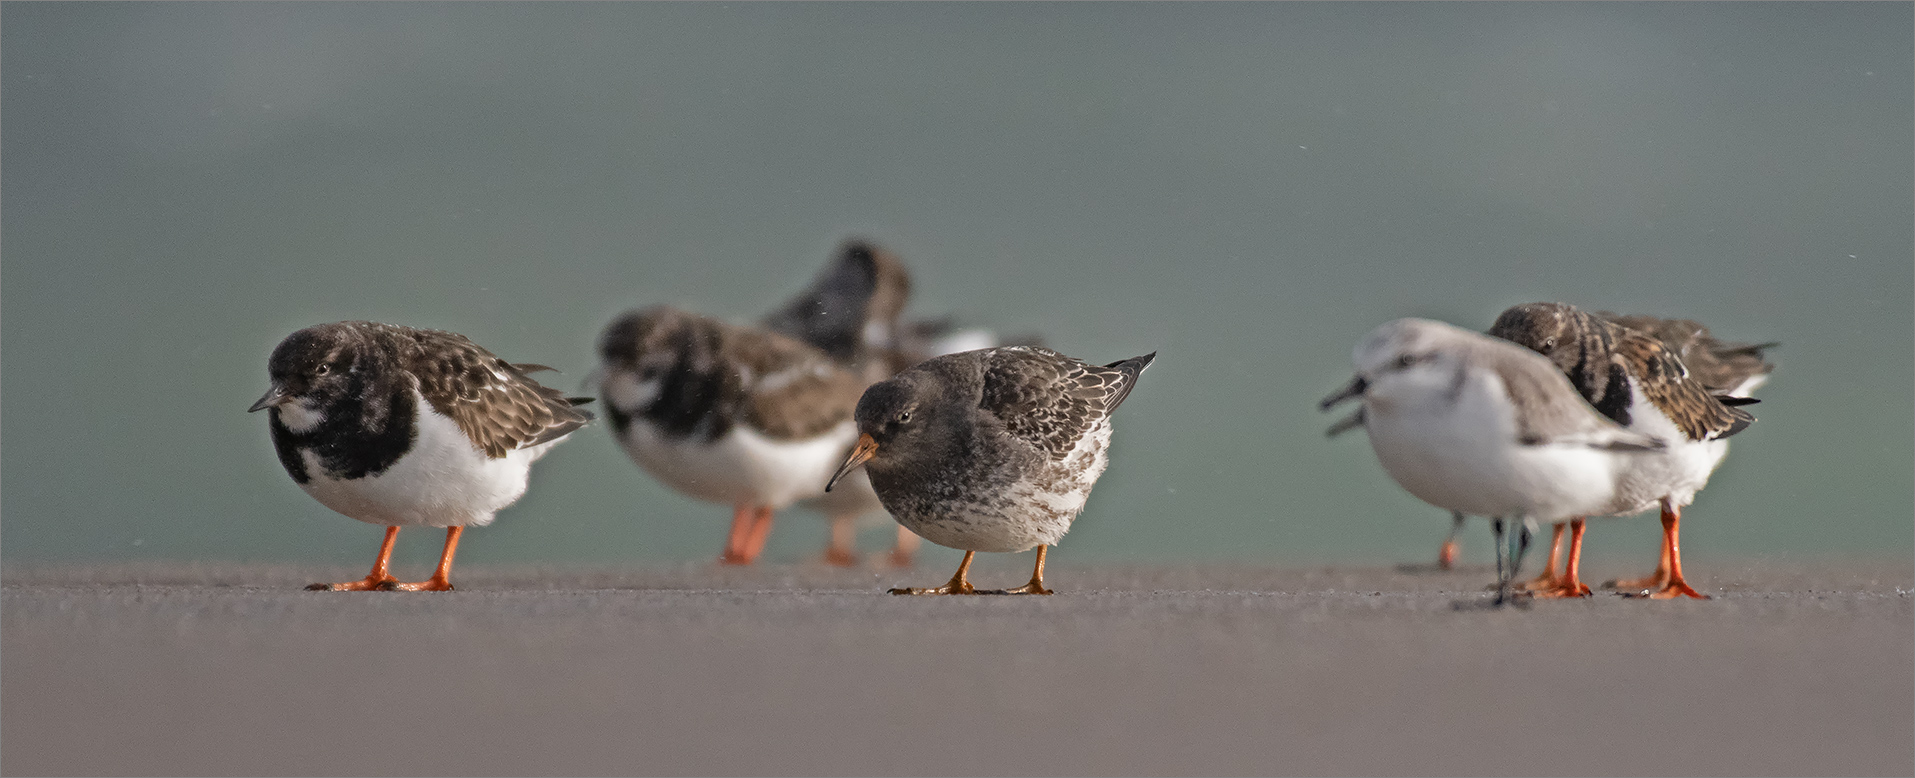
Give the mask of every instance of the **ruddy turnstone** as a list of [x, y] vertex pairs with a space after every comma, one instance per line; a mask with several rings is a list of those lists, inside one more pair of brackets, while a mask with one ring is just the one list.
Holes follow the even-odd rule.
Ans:
[[[822, 486], [857, 436], [851, 412], [866, 381], [812, 346], [761, 328], [738, 325], [660, 305], [621, 316], [605, 329], [598, 344], [602, 363], [597, 376], [603, 402], [619, 442], [639, 465], [672, 488], [695, 498], [734, 506], [733, 524], [721, 561], [730, 564], [750, 564], [761, 552], [776, 510], [822, 495]], [[850, 509], [826, 506], [827, 513]]]
[[1031, 581], [1005, 594], [1051, 594], [1042, 581], [1046, 553], [1068, 530], [1108, 462], [1110, 417], [1155, 357], [1154, 353], [1096, 367], [1041, 347], [1012, 346], [951, 354], [927, 360], [867, 389], [856, 406], [857, 446], [831, 479], [833, 486], [862, 464], [885, 507], [902, 524], [934, 543], [966, 551], [957, 573], [943, 587], [891, 589], [892, 594], [978, 594], [965, 576], [976, 553], [1039, 549]]
[[[1691, 503], [1727, 452], [1727, 438], [1747, 428], [1755, 419], [1745, 411], [1723, 404], [1703, 382], [1692, 376], [1677, 352], [1655, 336], [1559, 303], [1537, 303], [1514, 306], [1501, 314], [1488, 334], [1525, 346], [1549, 358], [1593, 407], [1619, 424], [1662, 441], [1666, 447], [1655, 454], [1633, 458], [1620, 477], [1617, 493], [1609, 504], [1590, 515], [1627, 516], [1660, 506], [1664, 532], [1662, 548], [1664, 581], [1649, 596], [1658, 599], [1680, 596], [1707, 599], [1684, 581], [1680, 562], [1679, 527], [1681, 508]], [[1583, 516], [1568, 521], [1571, 536], [1564, 575], [1555, 576], [1552, 551], [1550, 569], [1534, 584], [1543, 596], [1584, 596], [1590, 590], [1578, 580]], [[1757, 348], [1756, 365], [1730, 369], [1712, 363], [1712, 372], [1722, 383], [1738, 387], [1757, 375], [1765, 375]], [[1564, 528], [1557, 526], [1552, 546], [1559, 545]], [[1661, 325], [1643, 322], [1652, 332]]]
[[[1435, 506], [1457, 512], [1505, 519], [1554, 521], [1592, 513], [1615, 501], [1619, 475], [1636, 455], [1663, 447], [1655, 438], [1625, 429], [1595, 412], [1547, 358], [1507, 342], [1436, 321], [1403, 318], [1375, 328], [1354, 350], [1355, 378], [1320, 404], [1326, 410], [1349, 399], [1360, 399], [1372, 447], [1388, 474], [1411, 494]], [[1499, 601], [1506, 600], [1522, 556], [1499, 574]]]
[[[1767, 361], [1763, 352], [1780, 344], [1773, 342], [1751, 344], [1722, 341], [1713, 337], [1703, 325], [1687, 319], [1663, 319], [1647, 316], [1627, 316], [1598, 311], [1596, 317], [1654, 336], [1677, 354], [1694, 378], [1726, 405], [1737, 406], [1756, 402], [1751, 395], [1755, 389], [1766, 383], [1775, 366]], [[1645, 578], [1607, 581], [1602, 586], [1620, 590], [1660, 590], [1667, 585], [1670, 574], [1670, 555], [1668, 545], [1664, 543], [1656, 572]]]
[[[270, 388], [248, 411], [269, 410], [270, 433], [281, 464], [300, 487], [324, 505], [351, 518], [387, 527], [373, 570], [363, 580], [308, 586], [320, 590], [450, 590], [449, 573], [463, 528], [491, 524], [496, 513], [519, 499], [526, 489], [530, 465], [593, 416], [575, 407], [590, 398], [568, 398], [526, 376], [549, 367], [508, 363], [458, 334], [362, 321], [351, 321], [307, 327], [284, 338], [269, 357]], [[401, 526], [447, 527], [447, 536], [439, 564], [430, 581], [400, 584], [388, 571], [389, 557]]]

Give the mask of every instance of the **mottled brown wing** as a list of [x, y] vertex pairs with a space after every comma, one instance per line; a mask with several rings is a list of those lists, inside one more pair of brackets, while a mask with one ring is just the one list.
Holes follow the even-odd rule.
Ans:
[[436, 411], [451, 418], [489, 458], [502, 458], [511, 450], [539, 445], [563, 436], [587, 424], [594, 416], [577, 408], [561, 391], [543, 386], [527, 376], [521, 368], [494, 355], [457, 333], [429, 330], [409, 330], [399, 351], [400, 364], [418, 380], [418, 389]]
[[1594, 314], [1597, 318], [1653, 337], [1660, 341], [1677, 356], [1689, 370], [1692, 377], [1711, 393], [1720, 394], [1733, 391], [1752, 378], [1773, 372], [1774, 365], [1766, 361], [1762, 351], [1778, 344], [1772, 343], [1753, 344], [1726, 342], [1713, 337], [1706, 327], [1695, 321], [1683, 319], [1668, 319], [1639, 315], [1621, 315], [1605, 311]]
[[1755, 418], [1744, 410], [1725, 406], [1715, 398], [1701, 382], [1693, 378], [1683, 364], [1660, 339], [1632, 329], [1625, 329], [1617, 339], [1613, 358], [1619, 361], [1636, 381], [1649, 401], [1668, 416], [1691, 441], [1725, 438], [1747, 428]]
[[1063, 461], [1081, 438], [1122, 403], [1154, 355], [1127, 360], [1107, 366], [1092, 366], [1042, 347], [1007, 347], [989, 351], [983, 377], [981, 408], [997, 417], [1012, 436], [1025, 440], [1044, 452], [1054, 461]]
[[814, 437], [849, 420], [866, 383], [858, 374], [846, 370], [819, 349], [778, 334], [754, 328], [730, 327], [721, 346], [726, 361], [750, 372], [731, 374], [743, 397], [743, 409], [747, 424], [769, 437], [782, 441]]

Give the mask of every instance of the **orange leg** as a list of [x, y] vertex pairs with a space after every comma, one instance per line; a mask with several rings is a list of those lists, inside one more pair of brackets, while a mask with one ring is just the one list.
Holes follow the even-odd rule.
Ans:
[[464, 528], [460, 526], [448, 527], [446, 540], [438, 567], [433, 575], [428, 581], [415, 583], [405, 583], [391, 582], [382, 587], [388, 590], [403, 591], [452, 591], [453, 587], [449, 582], [449, 572], [452, 566], [457, 545]]
[[1562, 544], [1566, 523], [1558, 522], [1553, 525], [1551, 550], [1543, 572], [1535, 578], [1516, 587], [1523, 591], [1544, 592], [1556, 590], [1562, 586], [1562, 579], [1558, 577], [1555, 571], [1562, 552]]
[[734, 510], [734, 516], [724, 551], [720, 559], [721, 564], [734, 565], [746, 565], [751, 563], [751, 557], [746, 554], [749, 535], [755, 520], [755, 508], [746, 504], [738, 504]]
[[1453, 569], [1460, 555], [1460, 548], [1457, 538], [1465, 522], [1465, 516], [1460, 513], [1454, 513], [1452, 529], [1440, 548], [1437, 565], [1439, 569], [1446, 570]]
[[1045, 588], [1043, 584], [1043, 574], [1048, 545], [1039, 545], [1038, 549], [1033, 576], [1026, 585], [1012, 589], [1004, 590], [1002, 594], [1033, 594], [1048, 595], [1053, 594], [1052, 590]]
[[920, 538], [902, 525], [898, 525], [896, 544], [888, 559], [894, 567], [907, 568], [914, 566], [914, 558], [920, 542]]
[[1671, 599], [1683, 596], [1698, 599], [1710, 599], [1687, 584], [1683, 576], [1680, 557], [1679, 534], [1680, 510], [1665, 500], [1663, 504], [1662, 519], [1664, 530], [1664, 544], [1669, 557], [1669, 577], [1663, 587], [1646, 595], [1652, 599]]
[[[1591, 589], [1579, 581], [1579, 574], [1581, 550], [1585, 525], [1584, 519], [1578, 518], [1569, 522], [1571, 539], [1563, 576], [1559, 578], [1557, 584], [1552, 588], [1539, 591], [1535, 594], [1542, 598], [1586, 597], [1591, 595]], [[1558, 523], [1557, 530], [1558, 542], [1560, 539], [1562, 525]], [[1555, 559], [1552, 552], [1552, 567]]]
[[306, 590], [327, 591], [360, 591], [377, 590], [396, 580], [389, 572], [389, 561], [399, 530], [399, 526], [388, 526], [386, 530], [379, 555], [369, 575], [364, 579], [340, 583], [317, 583], [307, 586]]
[[1658, 567], [1655, 572], [1645, 578], [1610, 581], [1603, 585], [1607, 588], [1632, 591], [1642, 591], [1660, 589], [1666, 586], [1670, 579], [1670, 555], [1669, 535], [1665, 532], [1661, 545]]
[[968, 595], [977, 593], [966, 577], [976, 552], [967, 550], [957, 571], [947, 584], [934, 588], [895, 588], [888, 590], [891, 595], [942, 595], [961, 594]]
[[856, 529], [855, 525], [856, 515], [849, 514], [830, 517], [830, 542], [825, 555], [825, 561], [833, 566], [849, 567], [855, 565], [859, 561], [855, 549]]
[[773, 509], [767, 506], [757, 507], [743, 551], [744, 553], [743, 564], [752, 564], [760, 554], [765, 544], [773, 522]]

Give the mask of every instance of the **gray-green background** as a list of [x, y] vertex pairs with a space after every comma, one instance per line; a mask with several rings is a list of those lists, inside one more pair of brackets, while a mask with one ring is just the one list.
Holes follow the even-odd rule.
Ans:
[[[300, 492], [272, 458], [263, 417], [243, 412], [265, 387], [265, 355], [288, 331], [353, 317], [457, 330], [509, 359], [558, 365], [568, 385], [588, 373], [596, 330], [621, 309], [664, 301], [749, 320], [795, 292], [846, 235], [868, 235], [901, 254], [917, 276], [914, 310], [1044, 336], [1065, 353], [1102, 362], [1156, 349], [1161, 357], [1119, 415], [1113, 463], [1059, 559], [1387, 562], [1430, 558], [1447, 520], [1391, 484], [1359, 435], [1325, 441], [1315, 401], [1348, 377], [1350, 347], [1375, 324], [1413, 314], [1482, 329], [1503, 306], [1535, 300], [1698, 318], [1729, 339], [1783, 341], [1763, 405], [1684, 525], [1687, 557], [1911, 553], [1915, 387], [1911, 5], [1868, 4], [115, 4], [9, 3], [0, 9], [0, 215], [4, 559], [11, 561], [179, 559], [369, 562], [378, 530], [334, 515]], [[729, 511], [676, 496], [640, 473], [596, 425], [539, 465], [528, 497], [462, 546], [464, 562], [591, 564], [713, 558]], [[1589, 554], [1653, 559], [1652, 519], [1597, 524]], [[781, 518], [768, 558], [809, 560], [823, 544], [823, 523], [797, 510]], [[436, 551], [436, 532], [402, 538], [407, 565]]]

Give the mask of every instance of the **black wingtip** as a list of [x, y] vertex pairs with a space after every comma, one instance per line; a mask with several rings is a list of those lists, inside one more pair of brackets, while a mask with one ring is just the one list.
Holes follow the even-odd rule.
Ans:
[[1141, 373], [1151, 365], [1158, 354], [1154, 351], [1147, 354], [1122, 360], [1105, 365], [1105, 367], [1118, 369], [1134, 373]]
[[595, 402], [597, 398], [589, 397], [567, 397], [566, 400], [573, 406], [579, 406], [589, 404]]
[[1721, 404], [1727, 407], [1737, 407], [1751, 405], [1761, 403], [1760, 399], [1752, 397], [1718, 396], [1714, 398]]

